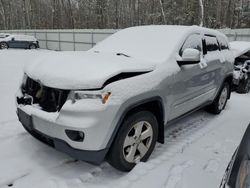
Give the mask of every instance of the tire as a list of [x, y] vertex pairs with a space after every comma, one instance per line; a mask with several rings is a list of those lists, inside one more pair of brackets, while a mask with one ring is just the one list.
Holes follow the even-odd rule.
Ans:
[[211, 105], [210, 104], [207, 108], [207, 111], [214, 114], [220, 114], [224, 109], [227, 103], [230, 93], [230, 86], [228, 82], [224, 82], [224, 83], [218, 95]]
[[[145, 111], [140, 111], [136, 113], [129, 116], [124, 120], [110, 149], [109, 153], [107, 157], [107, 161], [115, 168], [121, 171], [125, 171], [126, 172], [132, 170], [136, 164], [140, 161], [146, 162], [150, 156], [154, 149], [157, 140], [158, 134], [158, 123], [156, 118], [151, 112]], [[140, 137], [143, 135], [144, 132], [145, 139]]]
[[34, 44], [30, 44], [29, 47], [29, 49], [37, 49], [37, 46]]
[[250, 87], [250, 78], [247, 79], [242, 81], [240, 81], [239, 86], [238, 86], [236, 91], [238, 92], [236, 93], [244, 94], [245, 93], [249, 93]]
[[0, 49], [8, 49], [9, 48], [7, 43], [5, 42], [1, 42], [0, 45]]

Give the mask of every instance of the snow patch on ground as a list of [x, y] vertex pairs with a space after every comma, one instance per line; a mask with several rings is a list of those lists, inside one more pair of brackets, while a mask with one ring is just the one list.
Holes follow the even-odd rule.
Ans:
[[183, 163], [172, 167], [170, 170], [170, 173], [168, 178], [167, 179], [167, 180], [164, 185], [164, 188], [174, 188], [183, 187], [182, 177], [182, 173], [183, 174], [185, 169], [191, 167], [193, 165], [193, 161], [187, 161]]

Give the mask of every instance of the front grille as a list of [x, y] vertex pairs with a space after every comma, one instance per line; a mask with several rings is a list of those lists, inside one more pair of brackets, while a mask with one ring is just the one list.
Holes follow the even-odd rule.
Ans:
[[[60, 111], [63, 105], [66, 101], [69, 93], [69, 90], [65, 90], [53, 88], [45, 86], [44, 86], [28, 77], [26, 82], [22, 87], [22, 93], [27, 96], [31, 96], [33, 100], [31, 100], [33, 104], [38, 104], [42, 109], [43, 110], [47, 112], [53, 112]], [[18, 103], [26, 103], [24, 102], [28, 100], [22, 99], [18, 99]]]

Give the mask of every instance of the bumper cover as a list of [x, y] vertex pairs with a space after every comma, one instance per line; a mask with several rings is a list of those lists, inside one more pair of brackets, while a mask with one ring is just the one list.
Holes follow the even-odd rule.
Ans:
[[34, 129], [32, 117], [25, 113], [25, 112], [18, 108], [17, 111], [17, 115], [19, 119], [23, 126], [26, 130], [28, 132], [37, 139], [46, 144], [56, 149], [57, 150], [67, 154], [71, 156], [76, 159], [81, 160], [95, 164], [99, 164], [104, 160], [106, 155], [108, 151], [108, 148], [101, 150], [97, 151], [93, 151], [81, 150], [73, 148], [63, 140], [56, 138], [51, 137], [35, 129]]

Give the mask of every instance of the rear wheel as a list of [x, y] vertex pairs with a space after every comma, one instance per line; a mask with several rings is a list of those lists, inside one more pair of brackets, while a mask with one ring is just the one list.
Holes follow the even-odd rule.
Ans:
[[110, 150], [108, 156], [108, 161], [111, 165], [119, 170], [124, 171], [130, 171], [137, 163], [141, 161], [145, 162], [150, 156], [155, 146], [157, 140], [158, 132], [158, 123], [155, 116], [151, 112], [145, 111], [141, 111], [127, 117], [124, 121]]
[[0, 45], [0, 49], [8, 49], [8, 44], [5, 42], [1, 42]]
[[222, 110], [224, 110], [225, 107], [227, 103], [230, 92], [230, 87], [228, 82], [225, 82], [222, 87], [222, 88], [219, 93], [218, 95], [212, 104], [207, 107], [207, 110], [212, 113], [215, 114], [220, 114]]
[[37, 49], [37, 46], [35, 44], [31, 44], [29, 47], [29, 49]]

